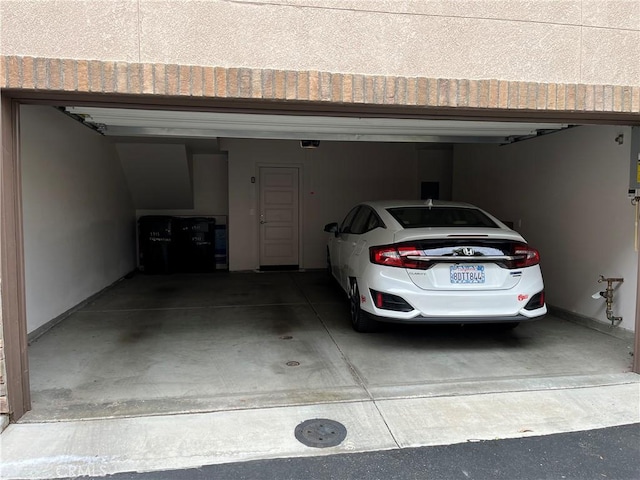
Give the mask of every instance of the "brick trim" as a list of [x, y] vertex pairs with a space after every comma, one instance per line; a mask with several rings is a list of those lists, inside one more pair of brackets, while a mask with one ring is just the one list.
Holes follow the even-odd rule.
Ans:
[[545, 83], [499, 80], [443, 79], [333, 73], [329, 72], [216, 67], [168, 64], [150, 64], [9, 56], [0, 56], [0, 88], [36, 91], [121, 94], [148, 96], [262, 100], [292, 102], [382, 105], [516, 111], [592, 112], [640, 114], [640, 86], [600, 85]]

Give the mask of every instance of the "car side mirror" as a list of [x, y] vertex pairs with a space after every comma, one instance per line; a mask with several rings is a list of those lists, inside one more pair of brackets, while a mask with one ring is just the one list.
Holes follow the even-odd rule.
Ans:
[[338, 224], [334, 222], [334, 223], [325, 224], [324, 231], [328, 233], [332, 233], [337, 234], [338, 232]]

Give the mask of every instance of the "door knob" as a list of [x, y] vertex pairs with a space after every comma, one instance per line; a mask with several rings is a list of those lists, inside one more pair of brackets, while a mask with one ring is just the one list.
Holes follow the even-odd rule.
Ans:
[[267, 222], [263, 220], [262, 221], [261, 219], [260, 224], [266, 224]]

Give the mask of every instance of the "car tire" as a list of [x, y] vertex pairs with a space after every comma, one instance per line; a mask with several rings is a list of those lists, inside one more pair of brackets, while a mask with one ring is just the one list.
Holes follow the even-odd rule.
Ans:
[[350, 303], [350, 310], [352, 326], [354, 330], [360, 333], [369, 333], [377, 330], [377, 322], [369, 317], [366, 312], [362, 311], [360, 304], [360, 295], [356, 280], [353, 279], [349, 297]]

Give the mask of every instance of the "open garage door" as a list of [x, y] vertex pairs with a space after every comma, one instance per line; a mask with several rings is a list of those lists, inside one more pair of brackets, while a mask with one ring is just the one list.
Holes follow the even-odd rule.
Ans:
[[492, 143], [505, 144], [568, 128], [568, 124], [552, 123], [451, 120], [321, 116], [307, 115], [283, 115], [169, 111], [120, 109], [92, 107], [64, 107], [64, 111], [107, 136], [209, 138], [245, 138], [262, 139], [384, 142], [458, 143]]
[[[201, 411], [335, 401], [348, 401], [541, 387], [552, 378], [575, 386], [619, 382], [631, 368], [636, 299], [635, 210], [626, 194], [632, 148], [632, 127], [533, 122], [296, 116], [85, 107], [58, 103], [58, 110], [48, 106], [24, 106], [21, 119], [27, 313], [27, 329], [31, 336], [31, 391], [35, 399], [30, 421]], [[436, 183], [442, 199], [468, 201], [490, 210], [540, 248], [549, 304], [555, 308], [549, 318], [508, 334], [435, 328], [395, 328], [378, 336], [359, 336], [350, 330], [348, 305], [321, 270], [325, 263], [325, 223], [341, 220], [356, 202], [386, 198], [419, 199], [422, 183]], [[169, 217], [216, 216], [228, 218], [228, 268], [235, 273], [140, 275], [118, 281], [138, 268], [136, 221], [146, 215]], [[260, 266], [260, 172], [262, 168], [295, 168], [299, 173], [299, 267], [307, 272], [256, 273]], [[607, 322], [604, 299], [592, 300], [600, 275], [625, 278], [615, 291], [613, 313], [623, 319], [611, 328]], [[70, 263], [83, 268], [70, 274]]]

